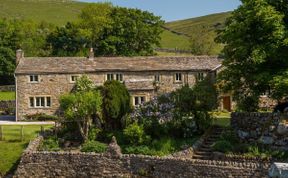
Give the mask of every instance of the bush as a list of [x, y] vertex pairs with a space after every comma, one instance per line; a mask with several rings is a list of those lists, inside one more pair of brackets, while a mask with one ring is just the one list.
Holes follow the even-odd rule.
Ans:
[[26, 120], [41, 121], [53, 121], [58, 120], [58, 117], [57, 116], [47, 115], [43, 113], [35, 113], [37, 114], [26, 115], [25, 118]]
[[144, 129], [142, 125], [141, 126], [136, 123], [134, 123], [128, 126], [128, 127], [124, 129], [123, 134], [124, 132], [124, 136], [127, 142], [133, 145], [139, 145], [150, 140], [150, 137], [145, 134]]
[[89, 131], [88, 136], [88, 140], [92, 141], [96, 140], [98, 135], [101, 131], [101, 129], [94, 127], [92, 127]]
[[58, 144], [58, 139], [54, 137], [49, 137], [45, 139], [44, 139], [42, 143], [41, 144], [39, 149], [43, 151], [60, 151], [59, 142]]
[[87, 141], [87, 142], [83, 144], [81, 148], [81, 152], [91, 152], [102, 153], [106, 151], [107, 149], [107, 145], [103, 143], [96, 141]]
[[231, 152], [233, 149], [233, 147], [231, 143], [227, 141], [223, 140], [215, 142], [212, 146], [215, 151], [217, 151], [225, 153]]

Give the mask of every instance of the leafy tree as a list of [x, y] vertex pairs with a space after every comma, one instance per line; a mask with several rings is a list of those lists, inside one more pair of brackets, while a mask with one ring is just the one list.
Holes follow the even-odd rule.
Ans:
[[102, 86], [103, 106], [102, 105], [103, 112], [103, 116], [106, 122], [106, 124], [107, 128], [115, 129], [119, 129], [121, 126], [121, 120], [130, 110], [130, 95], [125, 85], [123, 84], [118, 81], [105, 81], [103, 88]]
[[196, 32], [198, 32], [197, 34], [193, 34], [190, 38], [190, 49], [192, 54], [197, 55], [211, 55], [215, 53], [215, 47], [217, 47], [217, 45], [214, 41], [215, 35], [216, 37], [215, 32], [211, 31], [208, 27], [200, 27], [200, 29]]
[[97, 46], [97, 52], [101, 55], [126, 56], [132, 56], [153, 55], [153, 48], [160, 45], [160, 35], [163, 31], [161, 27], [164, 23], [161, 18], [150, 13], [146, 11], [142, 11], [137, 9], [131, 9], [119, 7], [114, 7], [111, 12], [110, 17], [112, 21], [110, 29], [106, 27], [100, 41], [99, 46]]
[[[242, 0], [242, 5], [232, 13], [232, 17], [229, 18], [226, 23], [226, 27], [222, 30], [217, 38], [217, 41], [225, 44], [223, 52], [224, 60], [223, 62], [224, 70], [220, 73], [218, 85], [223, 91], [233, 91], [234, 98], [238, 102], [238, 106], [243, 106], [247, 103], [247, 106], [241, 108], [245, 110], [256, 111], [257, 109], [257, 104], [260, 94], [265, 92], [271, 88], [272, 96], [276, 96], [273, 93], [277, 92], [277, 86], [283, 86], [284, 83], [288, 87], [288, 82], [277, 80], [286, 72], [288, 67], [287, 54], [288, 41], [287, 36], [287, 16], [287, 12], [284, 7], [287, 7], [287, 1], [278, 0], [274, 2], [270, 0], [256, 0], [252, 1], [248, 0]], [[277, 98], [288, 96], [287, 92], [279, 94]]]
[[74, 89], [75, 92], [84, 92], [91, 91], [95, 90], [95, 86], [93, 82], [87, 77], [89, 76], [84, 75], [82, 76], [78, 79], [77, 79]]
[[11, 49], [3, 47], [0, 47], [0, 85], [7, 84], [14, 84], [14, 78], [15, 62], [16, 59], [15, 54]]
[[100, 119], [99, 115], [101, 115], [101, 110], [102, 98], [99, 90], [95, 91], [81, 92], [79, 92], [63, 95], [60, 99], [60, 108], [64, 111], [64, 115], [66, 119], [70, 121], [74, 121], [77, 123], [79, 131], [84, 142], [88, 140], [88, 138], [89, 130], [92, 124], [93, 116], [98, 116], [98, 119]]
[[53, 32], [48, 35], [47, 40], [47, 45], [51, 47], [52, 49], [51, 55], [56, 56], [81, 56], [86, 55], [86, 49], [88, 45], [88, 38], [84, 33], [83, 35], [81, 30], [77, 24], [68, 22], [64, 27], [57, 27]]

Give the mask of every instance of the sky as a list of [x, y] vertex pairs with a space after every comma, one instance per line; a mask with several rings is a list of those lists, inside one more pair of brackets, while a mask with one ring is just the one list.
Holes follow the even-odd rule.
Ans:
[[162, 19], [166, 21], [166, 22], [185, 19], [190, 18], [202, 16], [210, 14], [224, 12], [231, 11], [237, 8], [241, 4], [240, 0], [78, 0], [85, 2], [111, 2], [115, 5], [124, 7], [137, 8], [144, 10], [147, 10], [154, 13], [155, 15], [162, 16]]

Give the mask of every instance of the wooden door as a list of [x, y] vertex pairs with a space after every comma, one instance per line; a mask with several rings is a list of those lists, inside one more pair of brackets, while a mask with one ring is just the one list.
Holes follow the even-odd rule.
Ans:
[[230, 112], [231, 110], [231, 97], [229, 96], [224, 96], [223, 99], [223, 109], [224, 109]]

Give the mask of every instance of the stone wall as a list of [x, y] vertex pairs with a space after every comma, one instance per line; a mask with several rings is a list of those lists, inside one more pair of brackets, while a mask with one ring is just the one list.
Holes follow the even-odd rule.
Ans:
[[4, 86], [0, 86], [0, 92], [13, 91], [15, 91], [15, 85], [2, 85]]
[[283, 114], [275, 113], [231, 113], [231, 125], [236, 131], [238, 135], [242, 140], [250, 142], [258, 142], [279, 148], [286, 149], [288, 148], [288, 116]]
[[16, 106], [15, 107], [16, 102], [14, 101], [0, 101], [0, 115], [1, 113], [6, 114], [15, 114], [15, 110]]
[[22, 158], [14, 177], [20, 178], [27, 177], [110, 177], [164, 177], [168, 178], [173, 177], [199, 177], [212, 178], [219, 177], [223, 178], [228, 177], [267, 177], [268, 171], [269, 163], [245, 161], [224, 161], [198, 160], [187, 159], [154, 157], [150, 156], [132, 155], [108, 156], [108, 154], [84, 153], [60, 152], [41, 152], [37, 151], [37, 145], [41, 142], [41, 138], [37, 138], [35, 141], [30, 143]]

